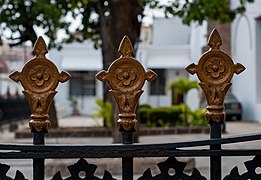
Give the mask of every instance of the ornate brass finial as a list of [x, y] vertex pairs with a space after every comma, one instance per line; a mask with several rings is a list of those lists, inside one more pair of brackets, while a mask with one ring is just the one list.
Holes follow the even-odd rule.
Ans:
[[133, 49], [132, 45], [128, 37], [125, 35], [120, 44], [119, 48], [119, 52], [122, 54], [120, 58], [116, 59], [110, 66], [107, 71], [100, 71], [96, 76], [97, 79], [101, 81], [107, 81], [111, 88], [110, 92], [113, 96], [118, 106], [120, 114], [119, 113], [119, 118], [118, 122], [120, 126], [120, 130], [128, 130], [126, 131], [132, 130], [134, 131], [137, 123], [136, 116], [135, 112], [137, 103], [140, 96], [143, 92], [142, 88], [146, 80], [151, 81], [157, 77], [156, 73], [150, 70], [146, 72], [141, 64], [137, 60], [132, 57]]
[[206, 117], [208, 121], [213, 121], [219, 123], [223, 121], [225, 117], [224, 106], [224, 97], [232, 83], [230, 82], [232, 78], [234, 73], [238, 74], [245, 70], [245, 68], [242, 64], [238, 63], [234, 65], [232, 59], [224, 52], [219, 48], [222, 44], [222, 40], [218, 32], [215, 28], [209, 37], [208, 44], [210, 47], [209, 51], [203, 54], [199, 61], [198, 65], [190, 64], [186, 69], [191, 75], [196, 73], [200, 81], [199, 85], [200, 85], [204, 92], [205, 93], [208, 105], [207, 108]]
[[63, 71], [59, 74], [57, 67], [49, 60], [44, 56], [48, 51], [45, 43], [42, 37], [39, 37], [36, 42], [33, 51], [35, 57], [27, 62], [24, 66], [21, 72], [16, 71], [9, 75], [9, 78], [17, 82], [20, 81], [24, 89], [23, 93], [24, 93], [28, 100], [31, 110], [32, 115], [29, 124], [32, 132], [47, 132], [48, 128], [50, 124], [48, 113], [49, 107], [52, 100], [54, 96], [57, 92], [55, 90], [59, 82], [65, 82], [70, 79], [70, 75], [66, 72]]

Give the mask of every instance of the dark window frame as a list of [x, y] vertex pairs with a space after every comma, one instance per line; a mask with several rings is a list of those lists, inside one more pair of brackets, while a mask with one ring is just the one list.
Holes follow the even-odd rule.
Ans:
[[71, 76], [72, 76], [70, 80], [69, 91], [70, 96], [96, 96], [96, 85], [95, 74], [98, 72], [94, 71], [70, 71]]
[[155, 80], [151, 81], [149, 87], [149, 91], [150, 95], [166, 95], [166, 90], [165, 92], [166, 84], [166, 76], [167, 70], [165, 69], [152, 69], [158, 76]]

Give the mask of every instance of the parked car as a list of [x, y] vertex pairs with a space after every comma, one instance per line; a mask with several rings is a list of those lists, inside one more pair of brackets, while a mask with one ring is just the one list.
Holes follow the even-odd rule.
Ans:
[[228, 93], [225, 98], [224, 103], [226, 115], [226, 120], [241, 120], [242, 118], [242, 105], [238, 100], [232, 93]]
[[[242, 118], [242, 114], [243, 108], [242, 110], [242, 105], [235, 96], [235, 95], [230, 92], [229, 91], [225, 97], [224, 103], [226, 115], [226, 121], [232, 120], [234, 121], [243, 119]], [[203, 108], [206, 108], [206, 104], [205, 95], [204, 98], [201, 104], [202, 109]]]

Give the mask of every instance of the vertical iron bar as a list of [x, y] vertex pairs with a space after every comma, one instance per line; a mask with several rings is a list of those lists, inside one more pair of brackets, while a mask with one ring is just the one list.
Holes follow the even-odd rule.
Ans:
[[[133, 180], [133, 158], [131, 157], [126, 157], [122, 158], [122, 180]], [[125, 144], [132, 144], [133, 142], [133, 132], [131, 131], [127, 131], [123, 130], [122, 135], [122, 143]]]
[[[213, 180], [221, 180], [222, 171], [221, 170], [221, 156], [211, 156], [210, 159], [210, 179]], [[211, 121], [213, 122], [210, 122], [211, 129], [210, 136], [211, 139], [220, 139], [221, 137], [221, 125], [222, 124]], [[221, 145], [219, 144], [217, 145], [210, 145], [210, 149], [213, 150], [219, 150], [221, 149]]]
[[[45, 160], [41, 158], [36, 158], [34, 159], [33, 160], [33, 180], [44, 180], [44, 173], [45, 169], [44, 164]], [[34, 133], [34, 137], [33, 142], [34, 145], [44, 145], [45, 143], [44, 137], [44, 133]]]

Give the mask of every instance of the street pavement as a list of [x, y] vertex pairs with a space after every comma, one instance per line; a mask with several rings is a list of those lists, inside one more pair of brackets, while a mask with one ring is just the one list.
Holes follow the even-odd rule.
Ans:
[[[209, 134], [184, 134], [180, 135], [176, 134], [170, 135], [144, 136], [139, 136], [139, 143], [157, 143], [172, 142], [185, 141], [205, 139], [209, 138]], [[113, 141], [111, 137], [88, 137], [80, 138], [57, 137], [53, 138], [46, 138], [46, 144], [109, 144]], [[261, 132], [261, 124], [256, 123], [252, 122], [227, 122], [226, 126], [227, 133], [223, 134], [223, 137], [239, 135], [252, 133]], [[61, 127], [73, 127], [102, 126], [102, 119], [93, 119], [88, 117], [76, 116], [74, 117], [69, 117], [60, 119], [59, 123]], [[11, 165], [11, 168], [8, 173], [12, 177], [14, 177], [14, 172], [18, 169], [25, 174], [27, 179], [32, 179], [32, 160], [1, 160], [1, 163]], [[253, 158], [254, 157], [222, 157], [222, 170], [223, 176], [228, 174], [234, 166], [238, 166], [240, 173], [247, 171], [244, 165], [244, 162]], [[26, 143], [32, 144], [32, 139], [14, 139], [14, 132], [10, 132], [8, 128], [1, 128], [0, 133], [1, 143]], [[209, 179], [209, 158], [205, 157], [195, 157], [195, 166], [201, 173], [203, 175]], [[238, 149], [251, 148], [256, 148], [261, 149], [261, 140], [258, 141], [239, 143], [228, 145], [223, 145], [222, 148], [234, 148]], [[46, 165], [56, 163], [66, 163], [64, 166], [70, 165], [76, 162], [78, 159], [73, 159], [71, 160], [61, 161], [53, 160], [46, 160]], [[19, 129], [27, 128], [29, 122], [24, 121], [18, 125]], [[121, 179], [119, 175], [115, 175], [116, 179]], [[142, 169], [146, 170], [147, 166]], [[208, 148], [206, 147], [199, 147], [202, 148]], [[48, 174], [53, 174], [49, 172]], [[50, 171], [50, 169], [46, 168]]]

